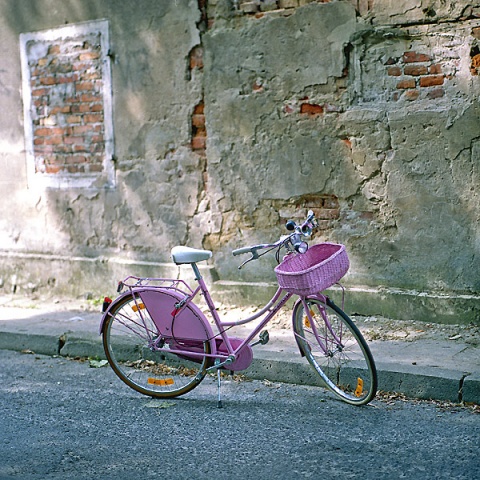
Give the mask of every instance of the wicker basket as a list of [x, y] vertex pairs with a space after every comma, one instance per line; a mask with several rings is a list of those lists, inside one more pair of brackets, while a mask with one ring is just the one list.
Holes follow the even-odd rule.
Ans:
[[275, 269], [278, 282], [281, 288], [289, 292], [302, 296], [308, 296], [319, 292], [338, 282], [346, 273], [349, 267], [349, 260], [344, 245], [328, 243], [322, 243], [310, 247], [305, 254], [290, 255], [280, 264]]

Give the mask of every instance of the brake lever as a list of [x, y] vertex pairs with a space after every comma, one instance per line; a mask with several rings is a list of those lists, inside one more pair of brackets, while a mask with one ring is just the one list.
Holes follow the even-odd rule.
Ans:
[[251, 261], [258, 258], [258, 254], [256, 254], [256, 257], [252, 251], [252, 256], [246, 260], [240, 265], [238, 267], [239, 270], [245, 265]]

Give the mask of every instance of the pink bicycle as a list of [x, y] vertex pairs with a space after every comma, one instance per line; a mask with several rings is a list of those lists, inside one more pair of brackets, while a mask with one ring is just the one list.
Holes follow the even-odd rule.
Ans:
[[[171, 251], [173, 261], [178, 265], [191, 264], [198, 286], [192, 289], [185, 281], [176, 279], [127, 277], [119, 285], [120, 296], [114, 300], [105, 299], [100, 329], [106, 356], [113, 370], [122, 381], [139, 393], [158, 398], [169, 398], [185, 394], [200, 384], [208, 372], [218, 372], [218, 405], [221, 406], [220, 389], [220, 373], [221, 369], [235, 372], [247, 369], [253, 360], [252, 345], [268, 343], [269, 335], [263, 329], [293, 295], [298, 295], [292, 314], [293, 332], [300, 354], [306, 358], [327, 388], [345, 402], [355, 405], [365, 405], [375, 397], [377, 386], [377, 373], [373, 357], [367, 344], [354, 322], [325, 294], [321, 292], [339, 281], [349, 269], [349, 260], [343, 245], [328, 243], [317, 244], [309, 248], [305, 241], [318, 225], [311, 210], [302, 226], [289, 221], [286, 228], [291, 232], [274, 243], [250, 246], [234, 250], [232, 255], [251, 254], [239, 268], [269, 252], [275, 251], [278, 264], [275, 270], [279, 286], [275, 294], [265, 307], [253, 316], [233, 322], [221, 321], [206, 284], [200, 273], [197, 262], [208, 260], [212, 255], [210, 251], [178, 246]], [[232, 327], [248, 323], [262, 318], [246, 339], [228, 336], [228, 330]], [[198, 295], [203, 295], [212, 320], [211, 324], [194, 301]], [[283, 250], [286, 254], [280, 263], [280, 255]]]

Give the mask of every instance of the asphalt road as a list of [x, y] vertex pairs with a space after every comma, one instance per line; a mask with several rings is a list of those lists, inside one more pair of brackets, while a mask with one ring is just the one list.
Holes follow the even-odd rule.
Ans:
[[161, 401], [142, 396], [122, 384], [108, 367], [90, 368], [87, 362], [0, 350], [0, 479], [125, 480], [158, 478], [171, 480], [180, 479], [333, 479], [337, 478], [388, 479], [476, 479], [480, 470], [480, 416], [465, 408], [454, 408], [426, 402], [397, 400], [375, 401], [367, 407], [353, 407], [336, 400], [327, 392], [320, 388], [255, 381], [223, 381], [224, 409], [217, 408], [215, 379], [209, 377], [195, 390], [180, 399]]

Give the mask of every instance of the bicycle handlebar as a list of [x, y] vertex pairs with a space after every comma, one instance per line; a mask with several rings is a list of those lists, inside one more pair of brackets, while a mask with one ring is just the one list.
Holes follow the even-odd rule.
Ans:
[[278, 247], [278, 251], [283, 245], [290, 251], [294, 250], [298, 253], [305, 253], [308, 248], [308, 244], [300, 239], [303, 237], [310, 237], [314, 229], [318, 226], [313, 211], [309, 211], [306, 220], [303, 224], [298, 225], [292, 220], [287, 221], [286, 226], [287, 230], [294, 232], [280, 238], [277, 242], [269, 244], [261, 244], [239, 248], [232, 251], [232, 255], [236, 256], [247, 253], [251, 253], [251, 257], [241, 264], [238, 268], [240, 269], [247, 263], [260, 257], [257, 251], [269, 248], [273, 249]]
[[281, 243], [277, 242], [273, 244], [261, 244], [245, 247], [240, 248], [232, 251], [232, 255], [237, 256], [246, 253], [250, 253], [255, 256], [257, 250], [269, 248], [271, 248], [281, 245], [279, 244]]
[[251, 247], [243, 247], [232, 251], [232, 253], [235, 257], [236, 256], [246, 253], [252, 253], [252, 249], [256, 248], [253, 246], [249, 246]]

